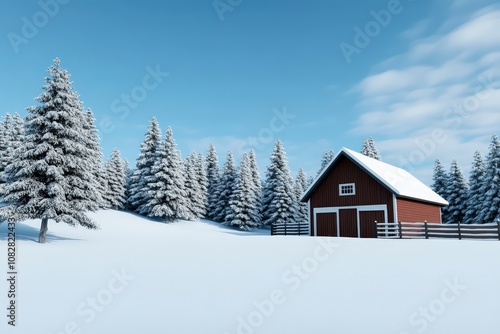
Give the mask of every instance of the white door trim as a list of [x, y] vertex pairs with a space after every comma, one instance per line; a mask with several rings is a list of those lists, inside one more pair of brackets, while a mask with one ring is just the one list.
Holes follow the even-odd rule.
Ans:
[[339, 211], [339, 210], [344, 209], [357, 209], [357, 230], [358, 238], [360, 238], [360, 220], [359, 213], [369, 211], [384, 211], [384, 218], [385, 222], [388, 222], [387, 204], [382, 204], [380, 205], [375, 205], [353, 206], [329, 207], [321, 207], [313, 209], [313, 214], [314, 236], [317, 236], [317, 214], [324, 213], [336, 213], [337, 238], [340, 236]]

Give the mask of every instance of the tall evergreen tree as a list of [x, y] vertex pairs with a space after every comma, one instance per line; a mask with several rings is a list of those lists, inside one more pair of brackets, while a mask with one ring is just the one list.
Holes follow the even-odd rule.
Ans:
[[296, 216], [296, 198], [293, 189], [293, 182], [291, 177], [285, 152], [281, 141], [277, 140], [273, 152], [270, 159], [270, 163], [267, 169], [265, 185], [263, 191], [263, 224], [270, 225], [273, 223], [284, 223], [295, 222]]
[[143, 214], [147, 214], [147, 210], [145, 206], [151, 199], [149, 191], [149, 186], [147, 179], [153, 176], [152, 168], [156, 160], [158, 147], [160, 146], [161, 140], [161, 131], [158, 122], [154, 116], [150, 122], [143, 141], [140, 148], [140, 153], [136, 161], [136, 167], [130, 178], [128, 188], [129, 196], [127, 199], [128, 207], [137, 212]]
[[6, 175], [4, 174], [6, 167], [10, 164], [12, 156], [11, 152], [12, 142], [12, 120], [10, 114], [6, 114], [3, 120], [0, 125], [0, 188], [6, 181]]
[[217, 153], [215, 148], [213, 144], [210, 144], [208, 150], [206, 160], [206, 171], [208, 183], [207, 188], [207, 218], [214, 220], [217, 214], [217, 207], [219, 196], [218, 189], [219, 191], [220, 177], [220, 171]]
[[251, 150], [248, 156], [248, 162], [251, 173], [253, 184], [252, 190], [253, 194], [252, 196], [255, 198], [257, 210], [250, 212], [256, 216], [251, 216], [251, 220], [260, 224], [262, 223], [262, 202], [263, 198], [262, 189], [262, 181], [260, 176], [257, 162], [255, 152]]
[[130, 197], [130, 182], [133, 172], [133, 171], [130, 167], [130, 165], [128, 159], [123, 159], [125, 174], [125, 199], [124, 208], [128, 210], [131, 210], [128, 200]]
[[361, 152], [364, 155], [380, 161], [381, 157], [379, 152], [372, 137], [369, 138], [364, 140]]
[[124, 161], [121, 159], [119, 150], [115, 148], [112, 153], [110, 159], [107, 161], [105, 166], [108, 185], [107, 190], [107, 199], [110, 207], [116, 210], [123, 209], [126, 201], [125, 194], [126, 173]]
[[497, 136], [493, 134], [491, 141], [488, 155], [486, 161], [486, 166], [482, 188], [483, 199], [479, 213], [477, 218], [479, 222], [486, 223], [495, 223], [500, 217], [500, 142]]
[[199, 153], [196, 162], [196, 175], [198, 182], [200, 194], [199, 195], [200, 197], [199, 218], [203, 218], [207, 216], [208, 196], [207, 198], [208, 192], [208, 180], [206, 172], [206, 167], [205, 160], [203, 154]]
[[106, 183], [102, 179], [104, 176], [101, 170], [103, 163], [103, 156], [97, 129], [95, 125], [96, 121], [91, 109], [89, 107], [85, 114], [85, 121], [82, 125], [82, 129], [85, 134], [84, 141], [83, 143], [87, 149], [86, 153], [87, 153], [86, 159], [89, 163], [93, 177], [92, 179], [93, 185], [98, 191], [98, 195], [94, 200], [100, 208], [105, 208], [108, 204], [105, 199], [107, 195], [107, 190], [103, 185]]
[[225, 164], [224, 164], [218, 189], [217, 188], [218, 199], [216, 207], [214, 213], [214, 220], [218, 222], [224, 222], [230, 210], [229, 206], [229, 202], [234, 189], [237, 173], [232, 152], [228, 151]]
[[259, 216], [259, 211], [258, 198], [255, 197], [255, 183], [250, 166], [250, 162], [247, 154], [245, 153], [242, 158], [241, 162], [239, 166], [234, 188], [230, 197], [228, 212], [225, 218], [224, 224], [237, 227], [243, 230], [248, 230], [254, 227], [258, 227], [260, 223], [254, 219]]
[[[433, 183], [431, 186], [432, 190], [434, 191], [442, 197], [447, 200], [448, 196], [447, 189], [448, 180], [448, 176], [441, 162], [437, 159], [435, 162], [433, 174]], [[448, 219], [448, 214], [447, 216], [448, 211], [444, 208], [442, 210], [442, 221], [447, 223]]]
[[468, 195], [468, 186], [462, 173], [457, 161], [453, 160], [448, 178], [447, 191], [448, 199], [449, 205], [443, 208], [443, 210], [447, 219], [444, 223], [452, 224], [455, 223], [463, 223], [463, 219], [465, 215], [466, 211], [466, 203]]
[[184, 183], [185, 182], [181, 157], [180, 152], [176, 149], [176, 145], [171, 128], [169, 127], [166, 132], [164, 140], [160, 145], [157, 151], [157, 157], [153, 166], [151, 169], [152, 173], [146, 180], [149, 194], [148, 201], [144, 206], [146, 214], [151, 217], [158, 217], [165, 218], [166, 222], [171, 222], [177, 219], [189, 219], [190, 217], [187, 207], [186, 194]]
[[328, 166], [330, 162], [334, 159], [335, 155], [333, 150], [325, 150], [323, 153], [321, 161], [321, 164], [320, 168], [317, 173], [317, 176], [319, 176], [324, 169]]
[[16, 111], [12, 117], [11, 139], [11, 152], [21, 146], [24, 136], [24, 121]]
[[466, 208], [465, 223], [470, 224], [483, 223], [477, 220], [479, 215], [484, 195], [482, 192], [483, 181], [484, 175], [485, 170], [484, 161], [480, 152], [476, 151], [474, 155], [472, 166], [470, 173], [469, 180], [469, 192], [468, 197], [466, 203]]
[[297, 200], [297, 213], [296, 222], [305, 222], [309, 221], [307, 203], [301, 202], [300, 200], [304, 192], [307, 188], [307, 179], [304, 170], [300, 168], [294, 183], [294, 190], [295, 196]]
[[98, 228], [97, 224], [84, 213], [88, 211], [95, 211], [98, 207], [93, 199], [97, 196], [97, 191], [93, 186], [91, 169], [87, 160], [88, 148], [83, 144], [85, 135], [80, 126], [85, 121], [82, 105], [71, 86], [70, 76], [66, 70], [60, 68], [60, 62], [57, 58], [48, 70], [50, 77], [46, 77], [46, 83], [41, 94], [36, 99], [41, 105], [27, 108], [28, 112], [25, 123], [25, 136], [20, 147], [14, 151], [14, 159], [7, 169], [8, 183], [3, 191], [5, 205], [0, 208], [0, 216], [4, 219], [10, 218], [19, 221], [27, 219], [42, 219], [38, 242], [45, 243], [49, 219], [73, 225], [79, 225], [93, 229]]
[[184, 168], [185, 184], [186, 198], [188, 203], [187, 207], [189, 214], [189, 218], [193, 219], [202, 218], [205, 212], [205, 199], [204, 192], [200, 183], [200, 179], [198, 174], [197, 157], [195, 152], [192, 152], [186, 159], [184, 162]]

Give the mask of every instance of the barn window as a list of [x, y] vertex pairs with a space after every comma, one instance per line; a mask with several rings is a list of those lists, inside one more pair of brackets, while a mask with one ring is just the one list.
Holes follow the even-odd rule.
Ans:
[[355, 184], [353, 183], [350, 183], [346, 184], [339, 184], [339, 194], [340, 196], [344, 196], [355, 195]]

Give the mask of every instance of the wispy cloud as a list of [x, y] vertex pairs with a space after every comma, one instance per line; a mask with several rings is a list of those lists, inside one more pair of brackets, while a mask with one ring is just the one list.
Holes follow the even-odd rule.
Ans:
[[[500, 123], [500, 72], [496, 67], [500, 58], [500, 35], [491, 33], [500, 29], [500, 6], [490, 6], [478, 9], [468, 15], [460, 11], [461, 6], [457, 0], [449, 9], [451, 18], [433, 33], [429, 34], [429, 21], [425, 20], [404, 31], [401, 36], [413, 41], [408, 46], [408, 50], [376, 65], [376, 71], [359, 82], [354, 89], [360, 96], [359, 108], [362, 112], [357, 119], [352, 130], [356, 134], [370, 133], [379, 137], [378, 144], [387, 161], [411, 169], [426, 182], [430, 182], [429, 171], [434, 160], [439, 157], [446, 163], [455, 158], [465, 160], [461, 163], [467, 168], [475, 150], [486, 151], [490, 135], [497, 131]], [[436, 131], [442, 135], [441, 140], [432, 139]], [[427, 149], [420, 146], [422, 142], [428, 143]], [[461, 17], [461, 22], [456, 22], [457, 17]], [[454, 25], [449, 23], [455, 19]]]

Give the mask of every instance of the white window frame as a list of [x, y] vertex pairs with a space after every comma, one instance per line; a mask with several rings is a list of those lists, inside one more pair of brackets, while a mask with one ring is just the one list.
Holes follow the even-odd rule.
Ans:
[[[351, 196], [356, 195], [356, 190], [355, 183], [345, 183], [343, 184], [339, 184], [339, 196]], [[350, 187], [348, 186], [352, 186], [353, 192], [351, 193], [343, 193], [342, 191], [342, 187]]]

